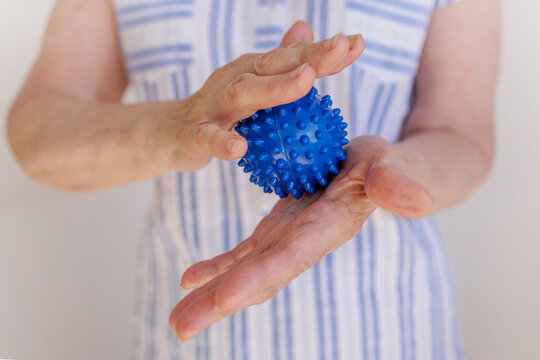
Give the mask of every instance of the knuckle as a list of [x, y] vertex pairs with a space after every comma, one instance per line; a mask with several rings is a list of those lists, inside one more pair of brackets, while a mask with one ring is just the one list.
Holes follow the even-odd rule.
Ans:
[[245, 89], [246, 88], [245, 83], [250, 77], [250, 74], [244, 73], [237, 76], [234, 81], [230, 83], [227, 87], [225, 91], [225, 96], [227, 101], [232, 104], [238, 106], [245, 105], [246, 102]]
[[252, 53], [247, 53], [240, 56], [233, 61], [233, 63], [238, 64], [243, 64], [251, 60], [259, 55], [260, 54]]
[[219, 80], [225, 78], [229, 75], [230, 71], [228, 64], [218, 68], [214, 70], [210, 76], [209, 75], [209, 80]]
[[201, 145], [205, 144], [206, 137], [205, 136], [205, 130], [204, 126], [200, 125], [198, 125], [193, 128], [192, 133], [191, 135], [196, 144]]
[[307, 46], [301, 46], [297, 48], [294, 57], [295, 55], [294, 61], [295, 59], [296, 63], [298, 66], [306, 62], [307, 56]]
[[272, 61], [274, 51], [272, 51], [265, 53], [261, 54], [254, 59], [253, 64], [253, 69], [256, 74], [262, 75], [268, 72], [269, 67], [270, 68]]
[[296, 48], [301, 49], [305, 48], [311, 44], [312, 43], [310, 43], [306, 41], [299, 41], [301, 42], [297, 42], [290, 45], [288, 47], [292, 48]]

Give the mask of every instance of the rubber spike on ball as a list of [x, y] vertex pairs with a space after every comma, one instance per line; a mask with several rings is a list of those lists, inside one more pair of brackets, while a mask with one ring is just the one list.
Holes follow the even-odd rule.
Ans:
[[306, 192], [311, 194], [322, 187], [328, 186], [329, 179], [339, 172], [340, 164], [347, 158], [343, 146], [349, 142], [345, 137], [347, 124], [343, 119], [338, 108], [332, 108], [332, 101], [329, 95], [321, 97], [314, 86], [307, 95], [291, 103], [261, 110], [240, 122], [234, 129], [248, 141], [248, 151], [238, 163], [246, 173], [250, 173], [250, 181], [261, 187], [265, 193], [274, 193], [281, 198], [290, 195], [298, 199]]

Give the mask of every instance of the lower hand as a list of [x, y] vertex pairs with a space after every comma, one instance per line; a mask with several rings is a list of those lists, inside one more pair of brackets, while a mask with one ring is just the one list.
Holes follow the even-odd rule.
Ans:
[[408, 160], [406, 155], [381, 138], [373, 136], [362, 136], [352, 140], [347, 149], [347, 159], [341, 171], [324, 191], [296, 200], [289, 197], [279, 201], [268, 216], [263, 219], [252, 235], [231, 251], [206, 261], [199, 262], [188, 269], [182, 277], [182, 287], [189, 288], [199, 287], [188, 295], [175, 307], [170, 316], [170, 326], [182, 341], [188, 340], [210, 325], [249, 306], [267, 301], [297, 276], [311, 267], [323, 257], [336, 249], [359, 232], [364, 222], [378, 206], [397, 214], [409, 217], [421, 217], [429, 214], [433, 204], [429, 193], [407, 174]]

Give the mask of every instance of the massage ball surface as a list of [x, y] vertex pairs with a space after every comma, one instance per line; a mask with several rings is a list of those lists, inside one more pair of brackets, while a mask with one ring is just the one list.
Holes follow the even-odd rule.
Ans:
[[258, 111], [250, 117], [240, 122], [234, 129], [248, 140], [248, 151], [238, 163], [246, 173], [251, 173], [250, 181], [262, 187], [265, 194], [274, 192], [282, 199], [289, 194], [298, 199], [306, 192], [312, 195], [319, 186], [328, 186], [329, 177], [339, 172], [339, 164], [347, 158], [343, 148], [348, 142], [345, 129], [347, 124], [340, 115], [340, 109], [332, 109], [330, 96], [320, 96], [314, 87], [308, 94], [295, 102]]

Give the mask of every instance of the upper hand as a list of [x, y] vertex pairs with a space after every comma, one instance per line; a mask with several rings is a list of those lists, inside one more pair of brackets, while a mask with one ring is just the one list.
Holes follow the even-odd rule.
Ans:
[[[203, 87], [180, 105], [175, 104], [164, 120], [157, 124], [159, 135], [156, 140], [163, 151], [159, 152], [171, 169], [186, 171], [193, 171], [203, 167], [214, 157], [225, 160], [237, 159], [244, 155], [247, 150], [247, 143], [245, 139], [231, 130], [236, 122], [249, 116], [258, 110], [291, 102], [304, 96], [311, 88], [316, 78], [338, 73], [357, 59], [364, 49], [364, 41], [360, 35], [346, 36], [339, 34], [328, 40], [312, 43], [313, 35], [312, 29], [307, 23], [299, 21], [293, 25], [284, 37], [280, 47], [264, 54], [247, 54], [218, 69], [208, 78]], [[178, 118], [183, 118], [186, 122], [179, 122]]]
[[409, 217], [421, 217], [430, 213], [433, 203], [427, 191], [407, 174], [408, 160], [405, 154], [381, 138], [373, 136], [362, 136], [352, 140], [347, 149], [347, 159], [338, 175], [324, 191], [296, 200], [290, 197], [280, 200], [268, 216], [263, 219], [252, 235], [231, 251], [206, 261], [199, 262], [188, 269], [182, 277], [182, 287], [187, 288], [199, 287], [184, 298], [171, 313], [170, 325], [181, 340], [191, 339], [200, 331], [223, 318], [251, 305], [261, 303], [269, 299], [301, 273], [311, 267], [328, 253], [336, 249], [359, 232], [364, 222], [378, 206], [397, 214]]

